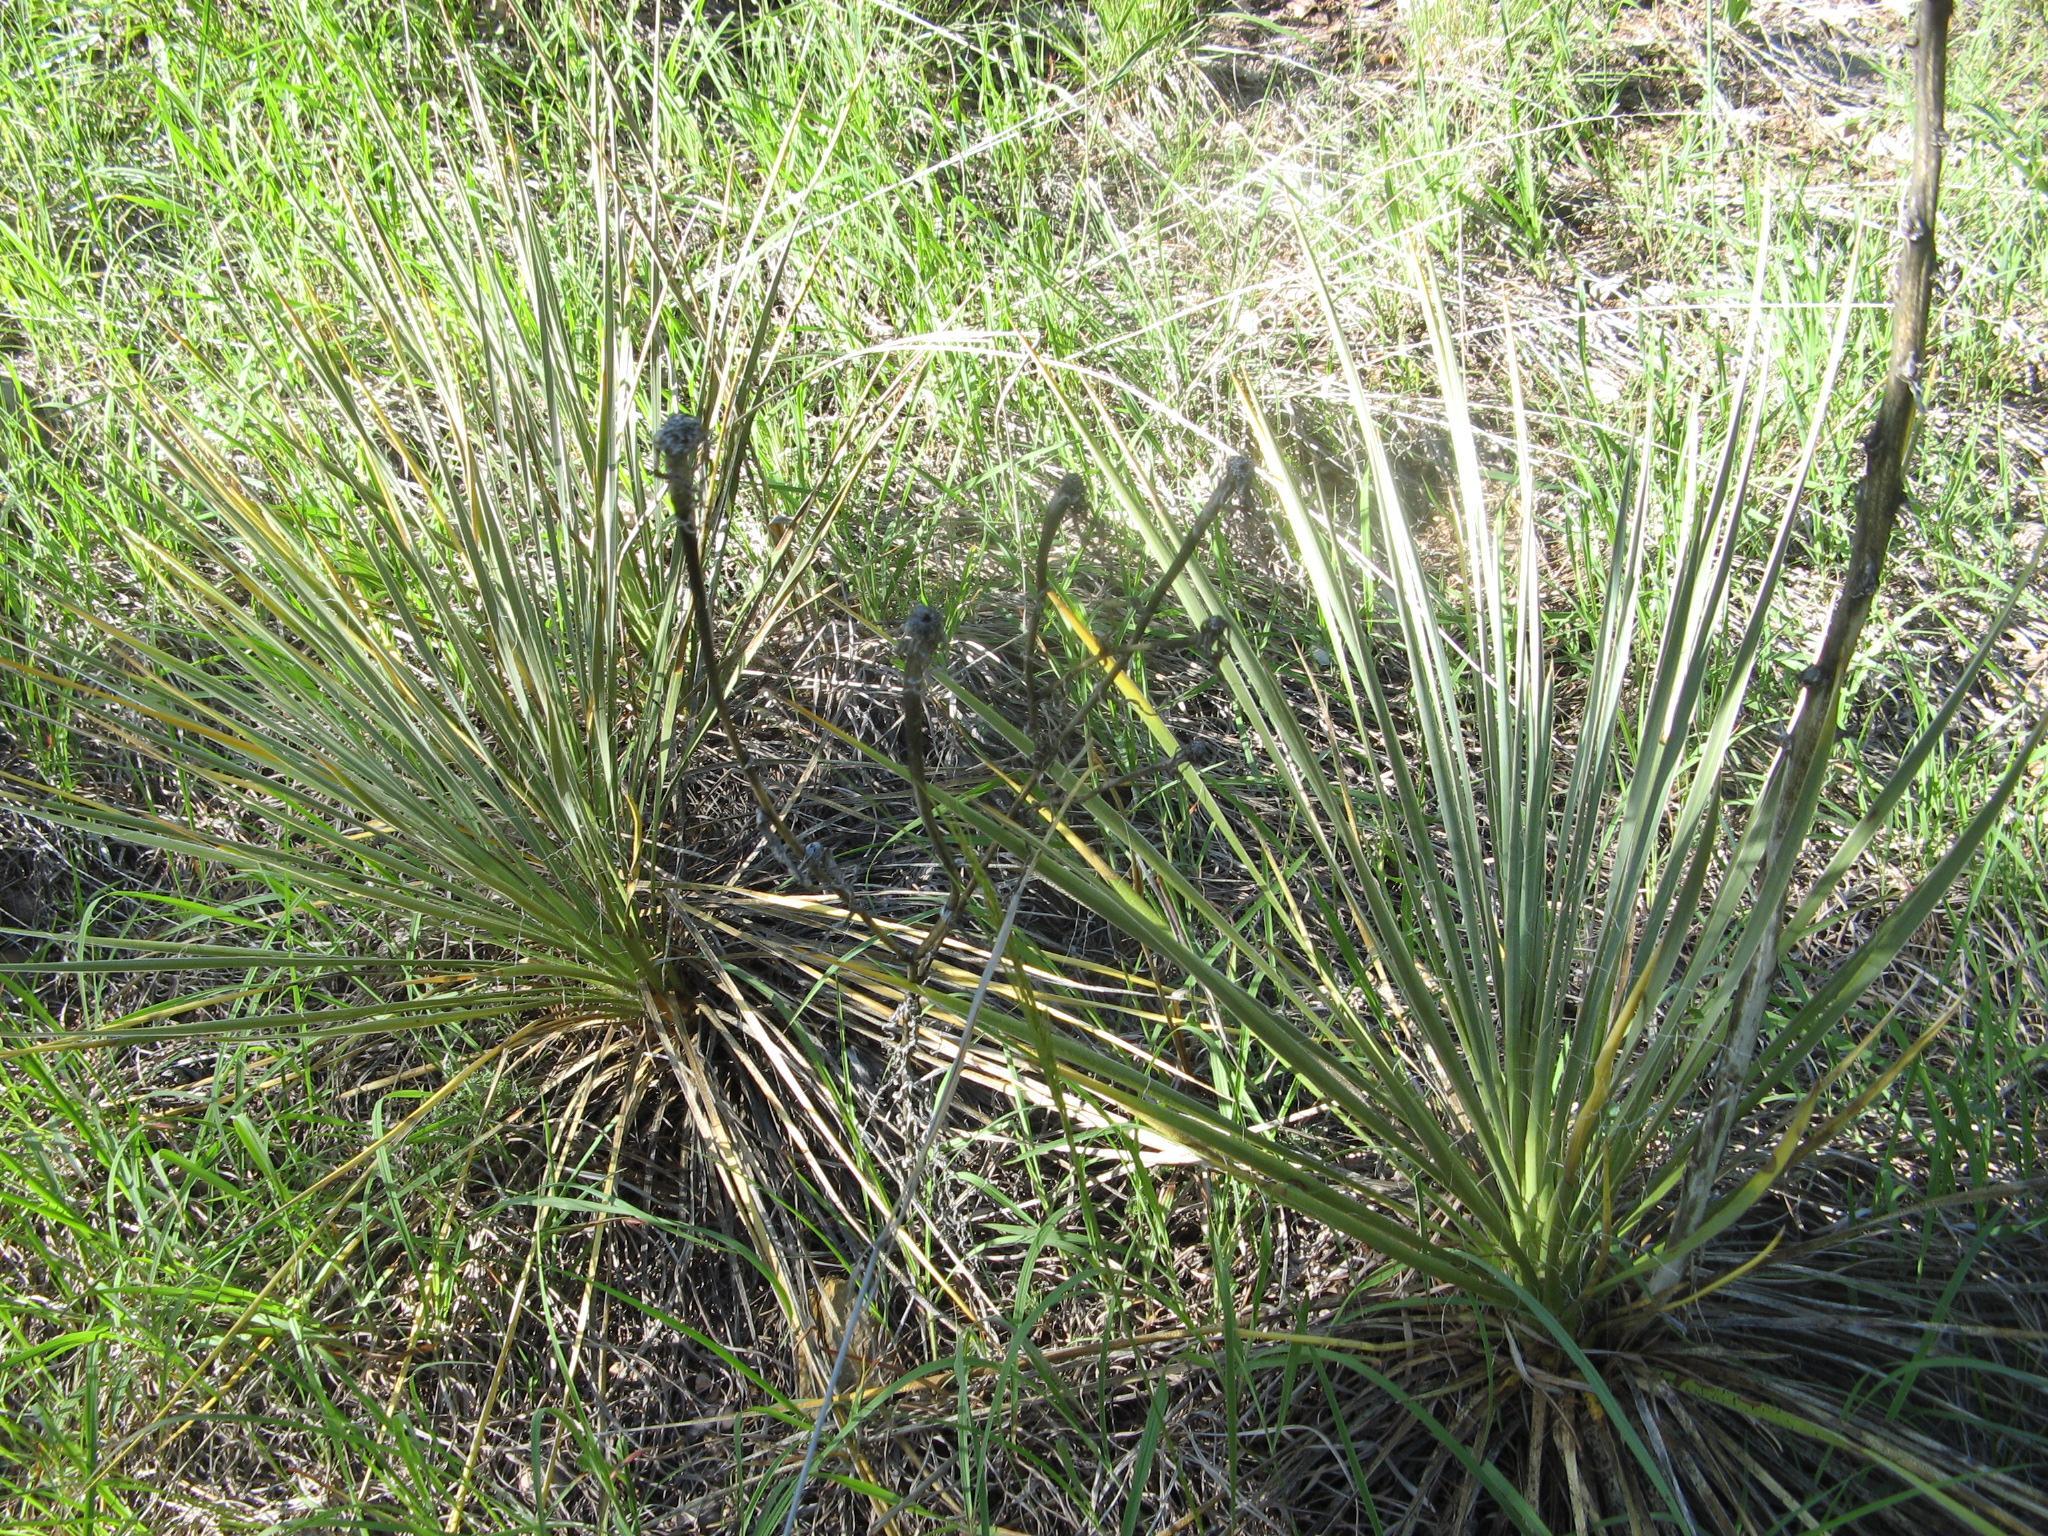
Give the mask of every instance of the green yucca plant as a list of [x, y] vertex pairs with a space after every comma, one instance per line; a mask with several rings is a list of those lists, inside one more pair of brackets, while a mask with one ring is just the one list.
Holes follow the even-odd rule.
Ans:
[[[1770, 827], [1797, 848], [1815, 824], [1818, 782], [1787, 805], [1784, 776], [1758, 776], [1759, 726], [1744, 719], [1801, 498], [1788, 496], [1760, 570], [1743, 564], [1760, 358], [1743, 370], [1727, 444], [1710, 463], [1689, 433], [1671, 486], [1646, 438], [1600, 572], [1599, 626], [1580, 701], [1563, 710], [1548, 645], [1529, 447], [1519, 443], [1520, 495], [1505, 511], [1490, 502], [1450, 343], [1431, 299], [1432, 334], [1457, 457], [1461, 603], [1446, 604], [1411, 531], [1372, 413], [1344, 355], [1371, 474], [1372, 544], [1303, 503], [1258, 412], [1251, 414], [1284, 524], [1326, 630], [1335, 736], [1313, 740], [1294, 689], [1250, 637], [1234, 627], [1223, 669], [1263, 804], [1182, 766], [1196, 817], [1263, 887], [1249, 912], [1223, 911], [1142, 826], [1069, 774], [1046, 806], [1066, 841], [962, 799], [947, 809], [1037, 864], [1041, 876], [1187, 978], [1189, 1028], [1207, 1041], [1251, 1040], [1343, 1136], [1306, 1137], [1249, 1127], [1200, 1094], [988, 1005], [983, 1025], [1057, 1062], [1065, 1082], [1384, 1256], [1415, 1292], [1375, 1325], [1415, 1345], [1408, 1362], [1355, 1366], [1432, 1437], [1413, 1520], [1472, 1505], [1481, 1489], [1526, 1529], [1552, 1518], [1739, 1531], [1794, 1515], [1831, 1456], [1884, 1470], [1972, 1529], [2025, 1529], [2048, 1504], [1998, 1470], [1856, 1404], [1861, 1388], [1816, 1389], [1772, 1312], [1773, 1369], [1740, 1367], [1745, 1283], [1768, 1274], [1769, 1249], [1743, 1220], [1885, 1091], [1955, 1014], [1940, 1009], [1879, 1067], [1870, 1058], [1892, 1030], [1865, 1022], [1857, 1007], [1982, 845], [2041, 740], [2037, 726], [1958, 841], [1827, 976], [1774, 998], [1751, 1072], [1734, 1088], [1743, 1135], [1720, 1147], [1701, 1133], [1747, 970], [1795, 893], [1790, 934], [1802, 936], [1934, 750], [1989, 652], [1989, 640], [1817, 877], [1793, 893], [1794, 861], [1764, 858]], [[1181, 538], [1118, 466], [1131, 460], [1108, 415], [1076, 416], [1097, 465], [1162, 566], [1175, 560]], [[1911, 1357], [1918, 1324], [1908, 1315], [1864, 1331], [1883, 1372]], [[1196, 619], [1229, 616], [1214, 579], [1191, 566], [1178, 591]], [[1813, 1282], [1808, 1332], [1867, 1319]], [[1965, 1432], [1994, 1439], [2001, 1392], [1974, 1407], [1949, 1405]], [[1756, 1425], [1813, 1453], [1779, 1479]], [[1164, 753], [1185, 764], [1184, 744], [1126, 687]], [[1438, 1510], [1428, 1492], [1451, 1467], [1464, 1491]], [[1697, 1183], [1710, 1197], [1694, 1212], [1680, 1198]]]
[[[1094, 660], [1093, 697], [1109, 676], [1186, 790], [1191, 831], [1258, 887], [1247, 908], [1227, 911], [1135, 813], [956, 682], [963, 706], [1048, 768], [1014, 813], [987, 797], [940, 795], [942, 809], [1142, 949], [1148, 975], [1186, 978], [1169, 996], [1133, 978], [1129, 1010], [1162, 1012], [1225, 1072], [1263, 1058], [1289, 1095], [1260, 1114], [1220, 1098], [1164, 1046], [1150, 1064], [1047, 1027], [1056, 1015], [1114, 1034], [1118, 1020], [1079, 989], [985, 999], [965, 1010], [1081, 1094], [1351, 1238], [1385, 1260], [1346, 1341], [1332, 1338], [1322, 1360], [1365, 1379], [1345, 1443], [1366, 1448], [1363, 1495], [1392, 1501], [1402, 1529], [1468, 1529], [1484, 1501], [1514, 1526], [1745, 1531], [1836, 1524], [2038, 1530], [2048, 1502], [2013, 1466], [2042, 1446], [2040, 1338], [2015, 1316], [1956, 1322], [1948, 1279], [1915, 1279], [1927, 1258], [1885, 1252], [1882, 1215], [1818, 1233], [1771, 1222], [1765, 1201], [1826, 1177], [1822, 1157], [1933, 1042], [1957, 1008], [1870, 1020], [1871, 991], [1977, 854], [2037, 754], [2048, 721], [2026, 733], [1995, 789], [1922, 877], [1820, 975], [1795, 985], [1779, 971], [1939, 746], [2005, 622], [2000, 616], [1939, 710], [1822, 858], [1800, 857], [1817, 829], [1839, 680], [1818, 666], [1798, 681], [1807, 706], [1782, 740], [1750, 707], [1849, 324], [1846, 302], [1790, 493], [1769, 521], [1751, 508], [1768, 252], [1761, 252], [1750, 329], [1720, 451], [1705, 453], [1694, 414], [1675, 455], [1661, 453], [1652, 410], [1592, 579], [1595, 630], [1568, 708], [1552, 653], [1533, 460], [1509, 348], [1517, 488], [1504, 506], [1491, 494], [1454, 347], [1427, 273], [1415, 266], [1454, 457], [1450, 570], [1421, 548], [1327, 288], [1323, 300], [1368, 469], [1363, 528], [1304, 501], [1257, 406], [1248, 418], [1323, 634], [1327, 671], [1277, 667], [1188, 548], [1201, 538], [1154, 501], [1112, 410], [1084, 403], [1068, 413], [1092, 467], [1195, 623], [1228, 630], [1221, 671], [1250, 771], [1206, 775], [1117, 657], [1071, 620]], [[1917, 327], [1886, 393], [1888, 446], [1903, 450], [1919, 347]], [[1924, 325], [1932, 178], [1916, 178], [1919, 324]], [[1880, 552], [1860, 544], [1846, 602], [1867, 605]], [[1899, 497], [1896, 460], [1865, 497], [1888, 512]], [[1294, 1332], [1266, 1355], [1291, 1374], [1308, 1340]], [[1921, 60], [1938, 93], [1922, 149], [1939, 154], [1938, 60]], [[1824, 656], [1843, 666], [1840, 605]]]
[[[774, 806], [749, 801], [724, 693], [778, 631], [815, 549], [908, 395], [885, 377], [849, 381], [873, 407], [809, 466], [810, 493], [782, 506], [781, 558], [739, 561], [752, 424], [787, 330], [773, 323], [787, 261], [729, 235], [694, 286], [637, 244], [599, 177], [594, 262], [564, 249], [508, 159], [490, 157], [456, 198], [411, 180], [397, 215], [357, 212], [326, 254], [353, 294], [348, 335], [295, 294], [255, 292], [246, 333], [279, 339], [263, 361], [270, 423], [225, 444], [166, 403], [149, 410], [162, 487], [133, 484], [102, 530], [124, 573], [119, 611], [47, 594], [44, 624], [8, 635], [4, 663], [55, 701], [45, 719], [21, 721], [70, 772], [0, 777], [0, 801], [47, 823], [161, 853], [174, 887], [127, 893], [122, 923], [9, 938], [45, 946], [14, 970], [19, 987], [115, 979], [143, 1001], [71, 1024], [32, 1010], [10, 1024], [0, 1060], [121, 1051], [179, 1040], [243, 1043], [322, 1074], [337, 1052], [420, 1044], [398, 1092], [292, 1201], [345, 1203], [422, 1139], [458, 1147], [457, 1172], [526, 1123], [546, 1149], [536, 1200], [570, 1200], [565, 1254], [536, 1244], [540, 1273], [569, 1277], [571, 1315], [589, 1319], [632, 1128], [668, 1121], [715, 1175], [778, 1307], [799, 1390], [818, 1370], [816, 1253], [867, 1228], [871, 1184], [823, 1044], [791, 1021], [813, 979], [793, 969], [734, 981], [723, 946], [798, 944], [797, 965], [845, 939], [836, 907], [801, 894], [768, 901], [721, 878], [755, 820], [779, 829]], [[266, 1347], [250, 1320], [299, 1305], [317, 1332], [322, 1288], [342, 1262], [315, 1228], [304, 1245], [270, 1258], [142, 1415], [203, 1415]], [[455, 1461], [437, 1469], [456, 1518], [467, 1501], [505, 1358], [468, 1423], [438, 1430]], [[674, 392], [702, 412], [649, 440], [648, 400]], [[523, 1277], [502, 1301], [504, 1349], [511, 1352], [534, 1291]], [[668, 335], [702, 355], [682, 378], [661, 357]], [[135, 1420], [96, 1476], [109, 1479], [148, 1426]], [[560, 1357], [601, 1371], [577, 1324]], [[736, 784], [742, 808], [704, 802], [705, 784]], [[565, 294], [568, 276], [593, 266], [589, 297]], [[431, 1350], [429, 1307], [404, 1347]]]
[[[1811, 1234], [1763, 1234], [1750, 1219], [1885, 1091], [1955, 1015], [1938, 1009], [1878, 1064], [1892, 1021], [1872, 1025], [1859, 1005], [1979, 850], [2040, 745], [2039, 725], [1951, 848], [1824, 977], [1770, 993], [1747, 1061], [1731, 1053], [1753, 971], [1769, 981], [1929, 759], [1990, 652], [1992, 635], [1816, 876], [1790, 856], [1815, 830], [1822, 778], [1768, 770], [1774, 740], [1746, 715], [1826, 409], [1824, 397], [1760, 565], [1750, 546], [1763, 272], [1725, 444], [1708, 457], [1695, 416], [1667, 475], [1649, 422], [1596, 576], [1598, 625], [1577, 700], [1561, 706], [1536, 523], [1535, 474], [1515, 385], [1517, 493], [1504, 508], [1491, 496], [1453, 347], [1427, 275], [1416, 266], [1456, 462], [1454, 571], [1436, 571], [1418, 542], [1333, 306], [1329, 317], [1370, 473], [1365, 530], [1303, 501], [1257, 408], [1249, 418], [1327, 643], [1328, 683], [1291, 680], [1231, 616], [1221, 589], [1130, 470], [1137, 457], [1106, 408], [1071, 413], [1093, 465], [1196, 621], [1230, 625], [1222, 671], [1251, 770], [1211, 781], [1111, 655], [1095, 652], [1186, 787], [1197, 832], [1259, 883], [1249, 910], [1225, 911], [1149, 829], [1069, 765], [1017, 816], [963, 795], [943, 807], [1146, 951], [1151, 972], [1184, 975], [1183, 1030], [1221, 1059], [1250, 1042], [1328, 1130], [1314, 1136], [1244, 1122], [1161, 1057], [1151, 1066], [1049, 1032], [1041, 1009], [1091, 1017], [1085, 997], [979, 1009], [980, 1023], [1140, 1125], [1354, 1239], [1387, 1261], [1371, 1354], [1333, 1352], [1407, 1428], [1352, 1425], [1405, 1494], [1408, 1525], [1471, 1522], [1482, 1493], [1513, 1522], [1748, 1531], [1803, 1517], [1822, 1494], [1911, 1525], [1911, 1494], [1973, 1530], [2031, 1529], [2048, 1503], [1992, 1459], [2028, 1442], [2039, 1374], [1991, 1362], [1950, 1392], [1919, 1377], [1873, 1407], [1867, 1383], [1906, 1369], [1928, 1326], [1903, 1288], [1852, 1296]], [[1779, 1245], [1808, 1289], [1792, 1322], [1770, 1266]], [[996, 706], [959, 689], [965, 706], [1030, 747]], [[1723, 1103], [1741, 1134], [1715, 1137], [1708, 1108]], [[1868, 1357], [1855, 1358], [1825, 1330], [1854, 1327]], [[1947, 1420], [1930, 1436], [1900, 1404]], [[1842, 307], [1829, 380], [1848, 332]]]

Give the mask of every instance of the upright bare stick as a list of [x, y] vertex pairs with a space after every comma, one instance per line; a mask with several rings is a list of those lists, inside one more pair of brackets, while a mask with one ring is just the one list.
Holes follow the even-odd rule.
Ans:
[[[1779, 797], [1757, 884], [1801, 852], [1794, 825], [1831, 756], [1847, 669], [1878, 589], [1888, 547], [1905, 497], [1905, 464], [1918, 412], [1936, 259], [1935, 227], [1944, 141], [1946, 45], [1953, 0], [1920, 0], [1916, 31], [1914, 154], [1904, 201], [1901, 248], [1896, 273], [1889, 372], [1877, 417], [1864, 440], [1866, 459], [1858, 489], [1848, 565], [1814, 664], [1801, 677], [1802, 694], [1772, 778]], [[1703, 1220], [1746, 1092], [1770, 993], [1780, 965], [1784, 925], [1783, 908], [1771, 914], [1766, 934], [1744, 976], [1716, 1077], [1719, 1085], [1702, 1127], [1700, 1143], [1674, 1222], [1674, 1234], [1683, 1238]], [[1668, 1266], [1652, 1283], [1660, 1294], [1677, 1283], [1679, 1266]]]

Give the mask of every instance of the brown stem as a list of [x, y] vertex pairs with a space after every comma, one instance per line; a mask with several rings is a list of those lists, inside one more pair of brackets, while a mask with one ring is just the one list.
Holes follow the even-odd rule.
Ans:
[[937, 611], [920, 603], [905, 624], [906, 655], [901, 697], [905, 724], [905, 765], [922, 826], [947, 881], [948, 897], [940, 916], [916, 949], [907, 974], [912, 988], [922, 986], [930, 962], [964, 912], [968, 893], [950, 843], [939, 825], [926, 780], [928, 729], [924, 693], [927, 670], [938, 651], [942, 631]]
[[[1102, 674], [1071, 719], [1083, 722], [1126, 671], [1152, 621], [1216, 521], [1234, 497], [1248, 497], [1252, 481], [1252, 466], [1246, 457], [1234, 454], [1227, 462], [1222, 477], [1192, 523], [1173, 558], [1140, 607], [1133, 622], [1133, 642], [1103, 660]], [[1026, 795], [1033, 791], [1042, 775], [1042, 768], [1026, 784]]]
[[[1905, 465], [1919, 406], [1936, 261], [1935, 227], [1944, 141], [1946, 41], [1953, 0], [1920, 0], [1914, 69], [1915, 123], [1914, 155], [1904, 201], [1901, 248], [1896, 271], [1889, 372], [1876, 419], [1864, 440], [1865, 464], [1858, 488], [1848, 564], [1814, 664], [1801, 677], [1802, 695], [1762, 804], [1776, 791], [1776, 808], [1756, 884], [1765, 888], [1801, 850], [1801, 810], [1829, 765], [1848, 668], [1878, 588], [1888, 547], [1905, 497]], [[1767, 915], [1765, 936], [1742, 978], [1715, 1078], [1719, 1084], [1703, 1122], [1694, 1159], [1674, 1220], [1673, 1235], [1684, 1239], [1704, 1220], [1747, 1088], [1768, 1003], [1780, 963], [1785, 917], [1781, 904]], [[1651, 1285], [1661, 1295], [1677, 1284], [1681, 1265], [1660, 1270]]]
[[[730, 715], [720, 669], [712, 607], [695, 518], [694, 467], [691, 453], [665, 454], [665, 470], [677, 527], [677, 539], [685, 570], [699, 652], [712, 713], [782, 861], [794, 870], [800, 868], [802, 857], [777, 804], [764, 781]], [[881, 926], [847, 887], [834, 881], [833, 890], [854, 917], [892, 954], [905, 955], [909, 948]]]
[[[952, 1056], [924, 1132], [900, 1184], [897, 1200], [881, 1232], [871, 1240], [848, 1316], [857, 1317], [864, 1310], [880, 1272], [880, 1256], [910, 1215], [975, 1034], [977, 1020], [1006, 954], [1038, 862], [1084, 790], [1076, 783], [1050, 813], [1022, 860], [955, 1041]], [[1137, 630], [1141, 634], [1233, 492], [1248, 496], [1251, 479], [1250, 461], [1235, 456], [1140, 615]], [[850, 1325], [842, 1331], [839, 1348], [823, 1389], [782, 1526], [783, 1536], [793, 1532], [805, 1485], [815, 1461], [854, 1334]], [[1084, 719], [1125, 664], [1125, 657], [1113, 656], [1104, 663], [1107, 674], [1075, 719]], [[1027, 798], [1046, 774], [1042, 765], [1034, 769], [1024, 788]], [[1079, 767], [1086, 750], [1068, 766]]]
[[1038, 743], [1041, 725], [1036, 656], [1047, 595], [1051, 552], [1060, 523], [1069, 514], [1082, 507], [1085, 501], [1085, 486], [1080, 476], [1071, 472], [1063, 475], [1043, 514], [1026, 609], [1022, 661], [1027, 705], [1026, 734], [1035, 753], [1049, 750]]

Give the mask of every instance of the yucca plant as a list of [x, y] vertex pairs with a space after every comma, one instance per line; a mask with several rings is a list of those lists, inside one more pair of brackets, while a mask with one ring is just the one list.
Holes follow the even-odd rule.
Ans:
[[[879, 1176], [852, 1132], [837, 1040], [794, 1021], [820, 981], [800, 966], [849, 943], [839, 902], [784, 889], [796, 850], [725, 705], [735, 680], [778, 636], [816, 549], [909, 395], [901, 377], [848, 374], [849, 425], [808, 443], [807, 492], [764, 507], [751, 503], [752, 429], [803, 279], [745, 228], [707, 239], [707, 275], [688, 279], [640, 240], [598, 174], [593, 251], [570, 249], [532, 201], [518, 166], [493, 152], [454, 198], [416, 178], [394, 128], [397, 211], [353, 211], [325, 254], [353, 299], [341, 315], [255, 284], [240, 296], [255, 358], [259, 425], [228, 441], [160, 399], [143, 406], [162, 480], [128, 484], [102, 524], [122, 604], [46, 599], [40, 623], [8, 635], [4, 662], [53, 702], [45, 718], [15, 722], [53, 766], [0, 778], [0, 801], [45, 823], [159, 855], [161, 878], [60, 933], [13, 933], [17, 1014], [0, 1049], [10, 1062], [218, 1046], [209, 1095], [349, 1089], [311, 1179], [235, 1248], [237, 1266], [182, 1360], [123, 1381], [88, 1503], [172, 1440], [243, 1394], [283, 1315], [311, 1339], [359, 1326], [322, 1302], [338, 1276], [418, 1288], [388, 1386], [338, 1409], [350, 1380], [315, 1343], [287, 1353], [303, 1384], [256, 1397], [265, 1412], [360, 1414], [340, 1482], [432, 1485], [436, 1519], [460, 1520], [514, 1355], [565, 1376], [564, 1411], [603, 1389], [606, 1355], [585, 1337], [608, 1308], [635, 1307], [604, 1263], [607, 1233], [652, 1222], [732, 1233], [698, 1245], [744, 1300], [697, 1335], [713, 1356], [765, 1341], [771, 1362], [729, 1362], [773, 1397], [814, 1383], [830, 1314], [814, 1259], [866, 1232]], [[532, 1202], [532, 1249], [493, 1300], [457, 1284], [463, 1233], [432, 1192], [537, 1143], [543, 1155], [508, 1187], [453, 1198]], [[620, 1181], [679, 1161], [726, 1198], [649, 1211]], [[502, 1339], [480, 1358], [438, 1358], [437, 1332], [481, 1301]], [[458, 1424], [429, 1387], [456, 1368], [484, 1367]], [[44, 1005], [53, 986], [88, 997], [83, 1014]], [[732, 943], [786, 965], [729, 966]], [[905, 1241], [906, 1263], [932, 1272], [927, 1248]], [[860, 1020], [860, 996], [822, 1018]]]
[[[1517, 505], [1490, 505], [1450, 343], [1432, 301], [1433, 336], [1458, 459], [1462, 602], [1446, 603], [1415, 539], [1355, 372], [1356, 421], [1373, 472], [1371, 546], [1301, 501], [1257, 412], [1252, 413], [1280, 511], [1324, 624], [1331, 671], [1314, 698], [1337, 731], [1314, 736], [1289, 677], [1235, 624], [1222, 674], [1243, 725], [1249, 770], [1205, 777], [1135, 685], [1124, 691], [1187, 783], [1197, 819], [1263, 888], [1250, 911], [1226, 912], [1145, 828], [1070, 772], [1040, 805], [1060, 835], [962, 799], [946, 807], [1146, 950], [1153, 970], [1185, 974], [1185, 1028], [1213, 1055], [1250, 1042], [1338, 1134], [1302, 1136], [1234, 1121], [1206, 1094], [1049, 1032], [1033, 1016], [984, 1005], [979, 1018], [1077, 1089], [1383, 1255], [1395, 1293], [1374, 1328], [1414, 1343], [1409, 1359], [1348, 1360], [1434, 1447], [1405, 1468], [1387, 1425], [1381, 1460], [1416, 1481], [1410, 1521], [1470, 1520], [1481, 1491], [1525, 1529], [1549, 1520], [1740, 1531], [1798, 1516], [1835, 1460], [1881, 1470], [1972, 1529], [2027, 1529], [2048, 1503], [1968, 1449], [1997, 1439], [2008, 1397], [1988, 1368], [1951, 1402], [1924, 1383], [1910, 1390], [1953, 1417], [1954, 1441], [1929, 1438], [1891, 1405], [1861, 1412], [1862, 1378], [1903, 1369], [1922, 1342], [1918, 1313], [1878, 1318], [1825, 1287], [1825, 1247], [1810, 1233], [1765, 1233], [1746, 1219], [1837, 1139], [1955, 1017], [1934, 1007], [1902, 1050], [1859, 1006], [1982, 844], [2040, 743], [2038, 726], [1956, 843], [1828, 974], [1771, 995], [1750, 1068], [1730, 1088], [1727, 1050], [1753, 960], [1780, 941], [1775, 912], [1796, 895], [1789, 934], [1801, 938], [1938, 744], [1990, 647], [1971, 657], [1946, 705], [1801, 890], [1795, 861], [1765, 857], [1773, 830], [1797, 848], [1815, 823], [1818, 781], [1791, 800], [1762, 726], [1745, 717], [1800, 501], [1787, 497], [1761, 568], [1742, 567], [1758, 358], [1745, 371], [1727, 444], [1711, 463], [1688, 435], [1675, 489], [1660, 477], [1647, 439], [1600, 572], [1599, 633], [1574, 710], [1558, 705], [1526, 440]], [[1117, 498], [1164, 565], [1181, 541], [1130, 478], [1109, 417], [1079, 417]], [[1827, 1383], [1787, 1332], [1854, 1328], [1871, 1358]], [[1797, 1326], [1767, 1279], [1774, 1247], [1790, 1238], [1810, 1304]], [[1179, 593], [1195, 618], [1230, 618], [1214, 580], [1190, 568]], [[1741, 1135], [1711, 1140], [1707, 1108], [1726, 1094]], [[1745, 1333], [1755, 1282], [1771, 1293], [1767, 1322]]]
[[[2039, 1528], [2048, 1500], [2009, 1467], [2017, 1447], [2039, 1445], [2041, 1364], [2023, 1329], [1957, 1327], [1940, 1381], [1920, 1366], [1944, 1303], [1873, 1253], [1871, 1220], [1828, 1234], [1779, 1227], [1764, 1215], [1940, 1035], [1956, 1008], [1873, 1022], [1871, 991], [1977, 853], [2040, 747], [2037, 724], [1961, 835], [1857, 943], [1803, 983], [1779, 969], [1940, 744], [1998, 632], [1966, 663], [1944, 707], [1822, 857], [1800, 857], [1817, 825], [1839, 679], [1819, 665], [1798, 680], [1807, 706], [1793, 733], [1756, 718], [1756, 684], [1828, 404], [1823, 391], [1785, 502], [1767, 522], [1751, 506], [1768, 255], [1760, 257], [1750, 335], [1720, 451], [1707, 453], [1693, 412], [1676, 455], [1660, 455], [1653, 409], [1590, 582], [1597, 627], [1569, 709], [1561, 703], [1532, 457], [1510, 348], [1517, 495], [1492, 498], [1454, 347], [1425, 268], [1414, 266], [1455, 459], [1450, 569], [1421, 548], [1327, 288], [1323, 296], [1369, 473], [1362, 529], [1304, 502], [1257, 407], [1247, 417], [1322, 630], [1327, 672], [1276, 665], [1143, 484], [1113, 411], [1082, 403], [1069, 416], [1094, 468], [1197, 624], [1228, 627], [1221, 677], [1242, 730], [1245, 768], [1206, 776], [1116, 655], [1069, 609], [1069, 625], [1184, 782], [1196, 832], [1260, 886], [1248, 910], [1227, 911], [1153, 833], [1070, 762], [1014, 817], [965, 796], [943, 807], [1145, 950], [1149, 972], [1184, 975], [1185, 991], [1157, 1002], [1212, 1059], [1267, 1059], [1291, 1098], [1249, 1125], [1160, 1053], [1153, 1069], [1049, 1031], [1041, 1009], [1091, 1019], [1084, 996], [974, 1013], [1076, 1090], [1352, 1238], [1384, 1261], [1358, 1322], [1370, 1341], [1328, 1355], [1366, 1380], [1347, 1443], [1369, 1445], [1365, 1495], [1393, 1499], [1406, 1528], [1468, 1529], [1484, 1504], [1517, 1526], [1746, 1531], [1833, 1520], [2015, 1531]], [[965, 706], [1031, 749], [1001, 708], [960, 688]], [[1873, 588], [1861, 543], [1847, 600], [1867, 607]], [[1823, 661], [1839, 670], [1855, 642], [1837, 618]], [[1842, 306], [1828, 375], [1831, 387], [1848, 334]], [[1320, 1135], [1285, 1128], [1305, 1104]], [[1298, 1335], [1269, 1358], [1299, 1364]]]

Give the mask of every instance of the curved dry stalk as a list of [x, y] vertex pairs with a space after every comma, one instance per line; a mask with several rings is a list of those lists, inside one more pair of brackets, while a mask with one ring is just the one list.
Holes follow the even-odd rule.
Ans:
[[1085, 483], [1077, 473], [1065, 473], [1048, 501], [1042, 517], [1024, 617], [1023, 648], [1021, 662], [1026, 699], [1026, 733], [1031, 742], [1035, 762], [1039, 753], [1050, 751], [1050, 743], [1040, 741], [1041, 707], [1039, 696], [1037, 654], [1049, 581], [1048, 573], [1052, 547], [1061, 524], [1070, 513], [1085, 510]]

